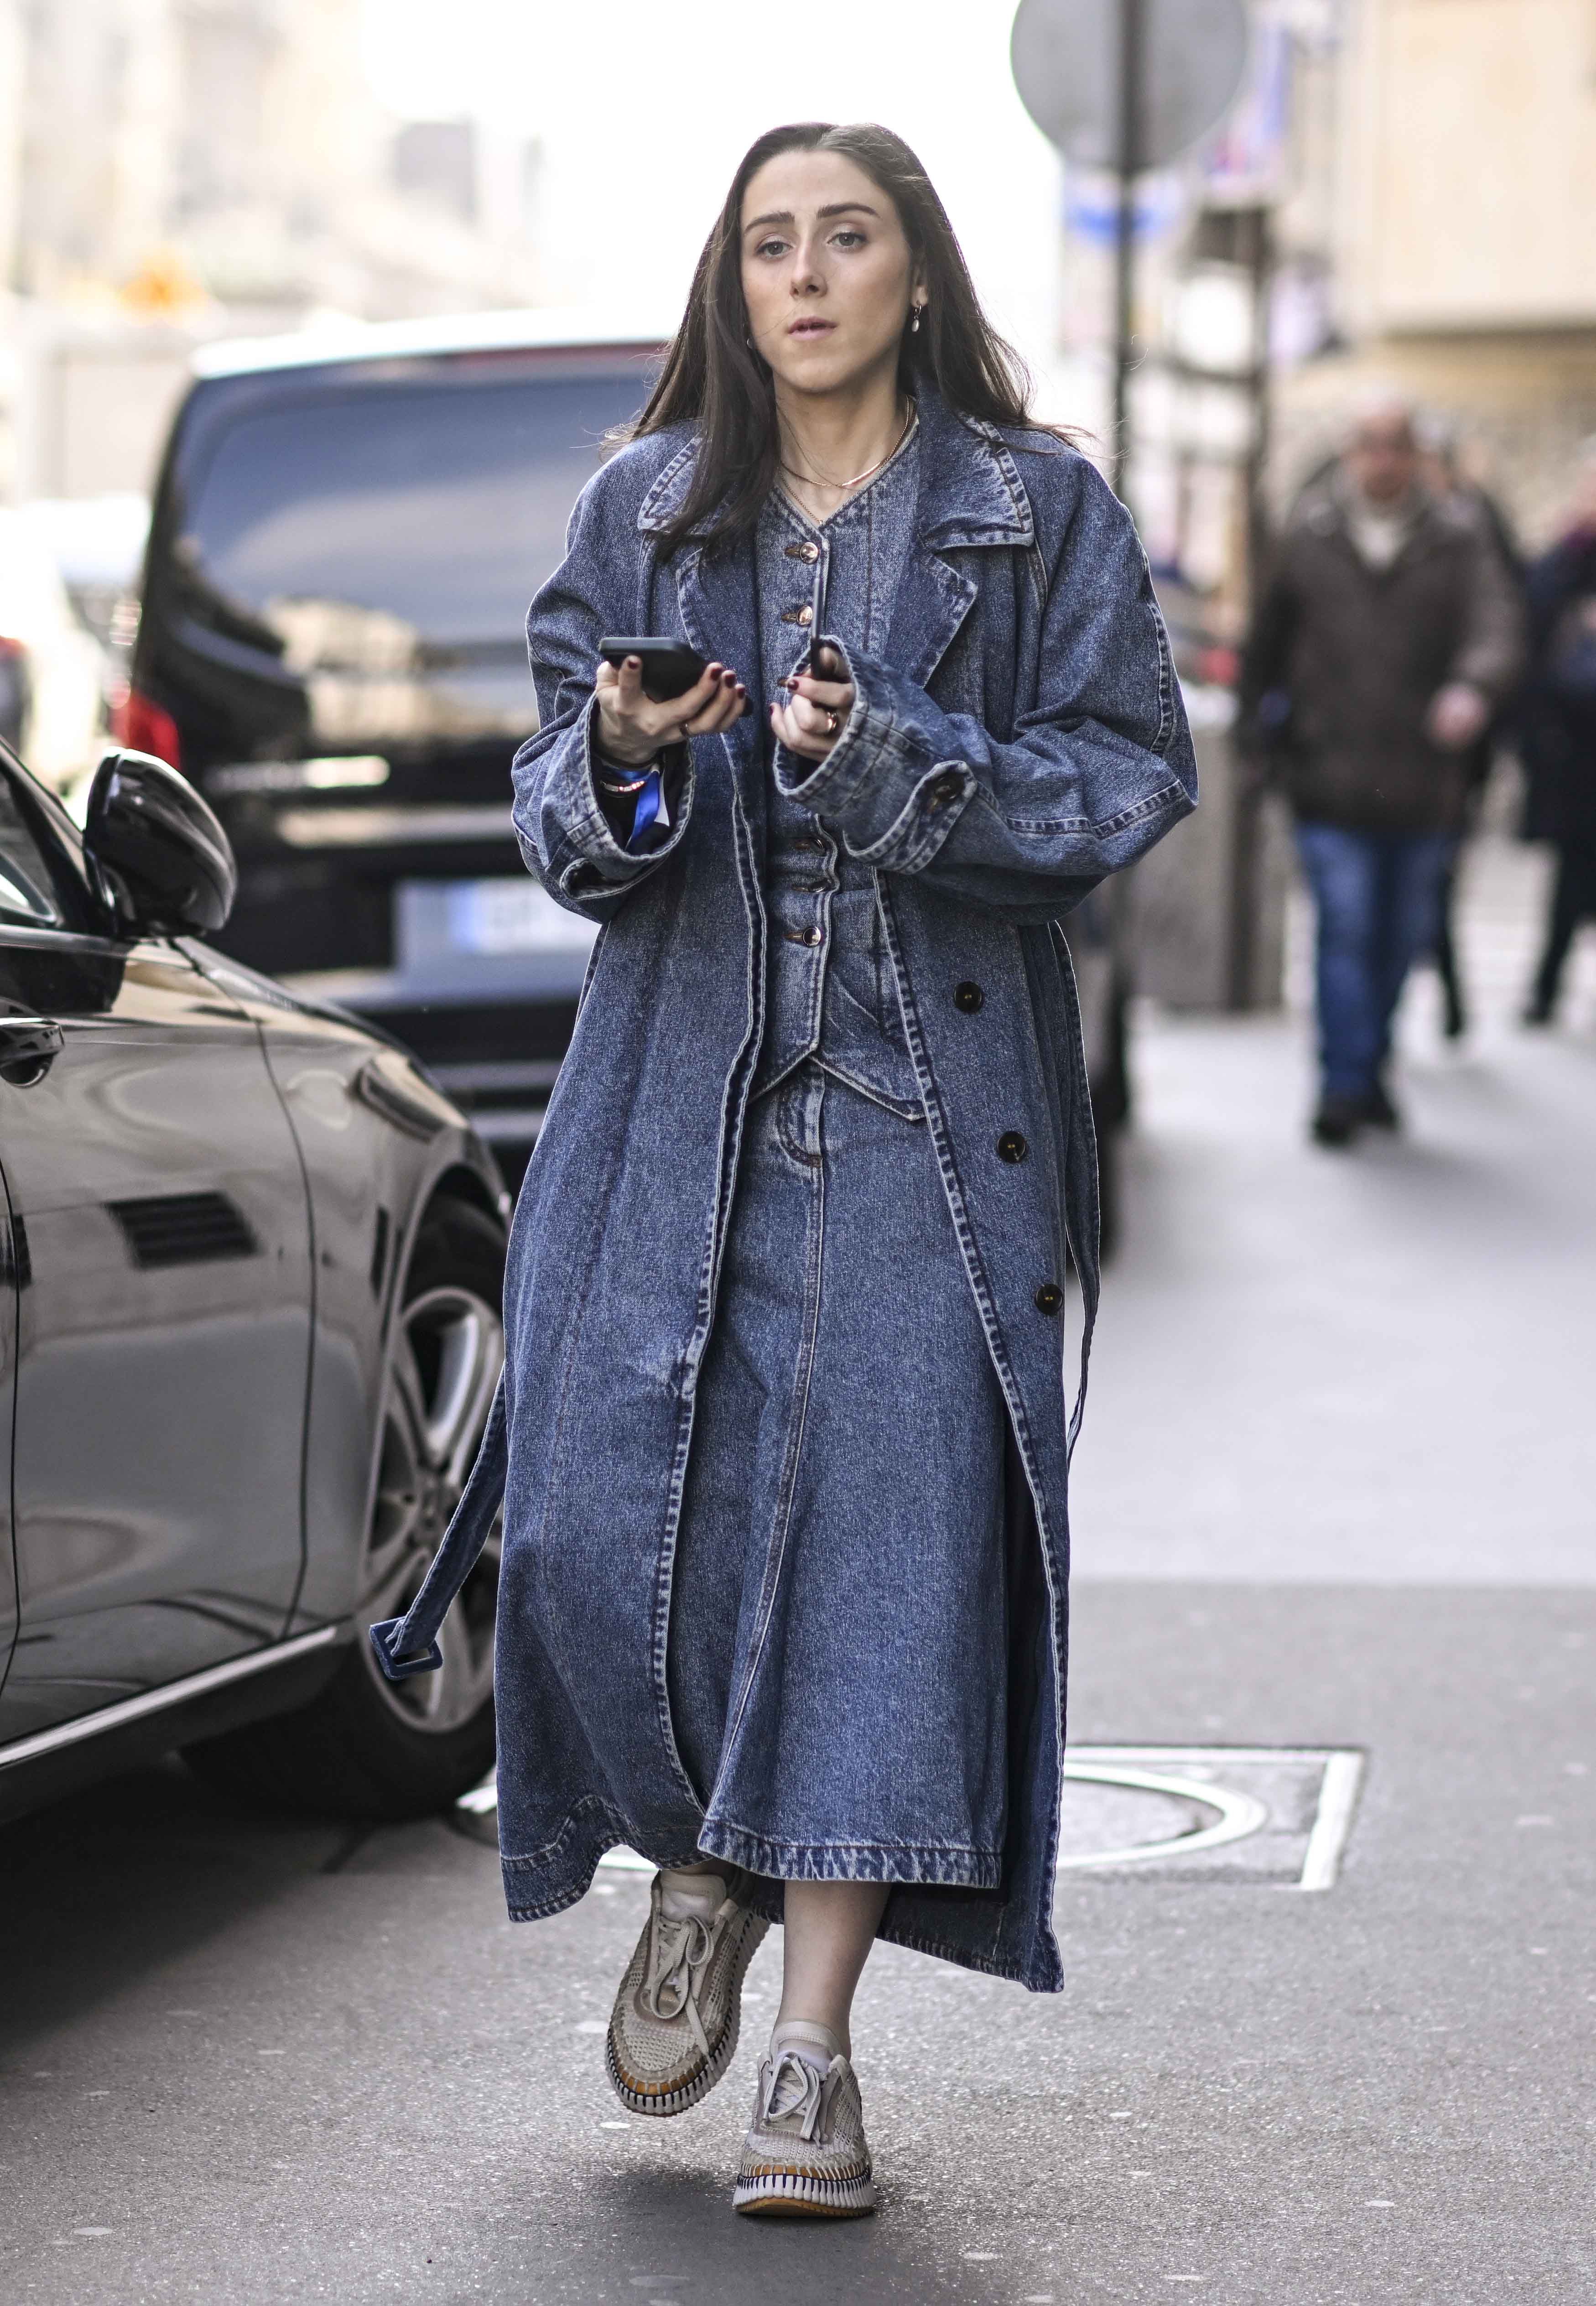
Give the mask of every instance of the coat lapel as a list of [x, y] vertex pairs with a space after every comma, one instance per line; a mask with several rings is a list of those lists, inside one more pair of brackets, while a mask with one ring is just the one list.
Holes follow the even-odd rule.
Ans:
[[745, 538], [730, 549], [709, 554], [696, 542], [683, 547], [675, 572], [679, 606], [686, 636], [705, 659], [718, 660], [734, 670], [748, 688], [749, 708], [720, 739], [730, 764], [734, 782], [753, 823], [764, 824], [764, 795], [758, 714], [761, 711], [757, 602], [752, 541]]
[[[731, 770], [733, 785], [755, 833], [758, 854], [763, 854], [765, 801], [761, 733], [756, 717], [761, 711], [757, 600], [752, 538], [745, 538], [730, 548], [710, 553], [694, 538], [681, 546], [663, 573], [673, 579], [684, 637], [707, 660], [717, 660], [735, 670], [749, 688], [749, 709], [719, 740]], [[666, 467], [645, 499], [638, 516], [638, 528], [645, 534], [656, 533], [668, 524], [689, 486], [695, 449], [690, 442]]]
[[[919, 389], [920, 477], [915, 537], [895, 598], [884, 652], [887, 661], [918, 686], [926, 688], [957, 635], [979, 591], [975, 578], [948, 553], [976, 548], [1025, 548], [1036, 542], [1030, 506], [1011, 452], [994, 426], [952, 413], [927, 382]], [[758, 677], [759, 637], [753, 538], [711, 554], [694, 541], [681, 547], [673, 569], [684, 635], [701, 653], [733, 665], [754, 691]], [[762, 832], [766, 813], [761, 733], [751, 710], [722, 739], [737, 790], [751, 823]], [[694, 447], [688, 442], [662, 471], [637, 515], [640, 531], [659, 532], [675, 511], [690, 482]]]
[[919, 687], [926, 687], [977, 597], [978, 585], [966, 569], [945, 556], [947, 548], [1028, 546], [1035, 535], [1029, 504], [1007, 447], [993, 427], [956, 417], [927, 384], [920, 390], [920, 483], [915, 539], [896, 595], [884, 652], [887, 661]]

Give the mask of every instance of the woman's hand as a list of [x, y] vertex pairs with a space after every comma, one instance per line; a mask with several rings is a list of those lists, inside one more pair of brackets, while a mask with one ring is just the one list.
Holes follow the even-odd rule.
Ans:
[[709, 663], [695, 686], [676, 697], [660, 703], [647, 696], [643, 688], [641, 659], [628, 656], [619, 668], [602, 661], [595, 670], [594, 691], [599, 708], [599, 750], [616, 765], [641, 767], [665, 747], [687, 738], [719, 733], [737, 721], [747, 706], [747, 689], [733, 671], [717, 662]]
[[778, 700], [770, 707], [772, 729], [778, 740], [805, 758], [819, 762], [826, 757], [846, 722], [857, 696], [853, 684], [835, 678], [843, 669], [834, 651], [824, 647], [815, 653], [812, 672], [792, 676], [784, 685], [789, 693], [786, 701]]

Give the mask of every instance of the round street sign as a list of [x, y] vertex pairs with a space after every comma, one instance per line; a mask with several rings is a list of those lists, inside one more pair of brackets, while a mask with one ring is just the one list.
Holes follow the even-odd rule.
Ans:
[[[1118, 168], [1122, 0], [1021, 0], [1011, 33], [1011, 64], [1020, 98], [1042, 132], [1072, 160], [1088, 167]], [[1140, 133], [1133, 167], [1139, 171], [1166, 166], [1218, 123], [1238, 93], [1246, 61], [1249, 26], [1246, 0], [1142, 0], [1142, 90]]]

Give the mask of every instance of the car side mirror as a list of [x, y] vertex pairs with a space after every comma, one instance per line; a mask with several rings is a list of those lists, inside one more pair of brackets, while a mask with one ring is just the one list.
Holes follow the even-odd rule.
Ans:
[[209, 805], [177, 771], [152, 755], [117, 749], [102, 759], [90, 789], [83, 834], [84, 855], [121, 935], [211, 935], [222, 928], [233, 907], [238, 871], [227, 836]]

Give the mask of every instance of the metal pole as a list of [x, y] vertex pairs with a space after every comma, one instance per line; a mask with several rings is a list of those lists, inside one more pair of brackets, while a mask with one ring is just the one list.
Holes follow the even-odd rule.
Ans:
[[[1250, 437], [1244, 471], [1247, 614], [1254, 615], [1268, 544], [1264, 482], [1268, 446], [1269, 397], [1269, 293], [1273, 255], [1270, 209], [1261, 205], [1246, 214], [1246, 251], [1252, 295], [1253, 355], [1249, 384]], [[1262, 790], [1256, 773], [1237, 755], [1231, 847], [1231, 916], [1227, 979], [1227, 1007], [1244, 1013], [1253, 1007]]]
[[1261, 204], [1251, 213], [1248, 249], [1253, 320], [1253, 356], [1250, 384], [1250, 442], [1246, 466], [1248, 560], [1246, 580], [1249, 611], [1254, 607], [1269, 544], [1265, 483], [1269, 448], [1270, 415], [1269, 316], [1274, 252], [1272, 209]]
[[1129, 452], [1128, 389], [1132, 355], [1135, 212], [1135, 181], [1139, 163], [1145, 58], [1145, 0], [1119, 0], [1119, 115], [1116, 144], [1118, 186], [1115, 260], [1115, 334], [1112, 481], [1116, 493], [1123, 500]]

